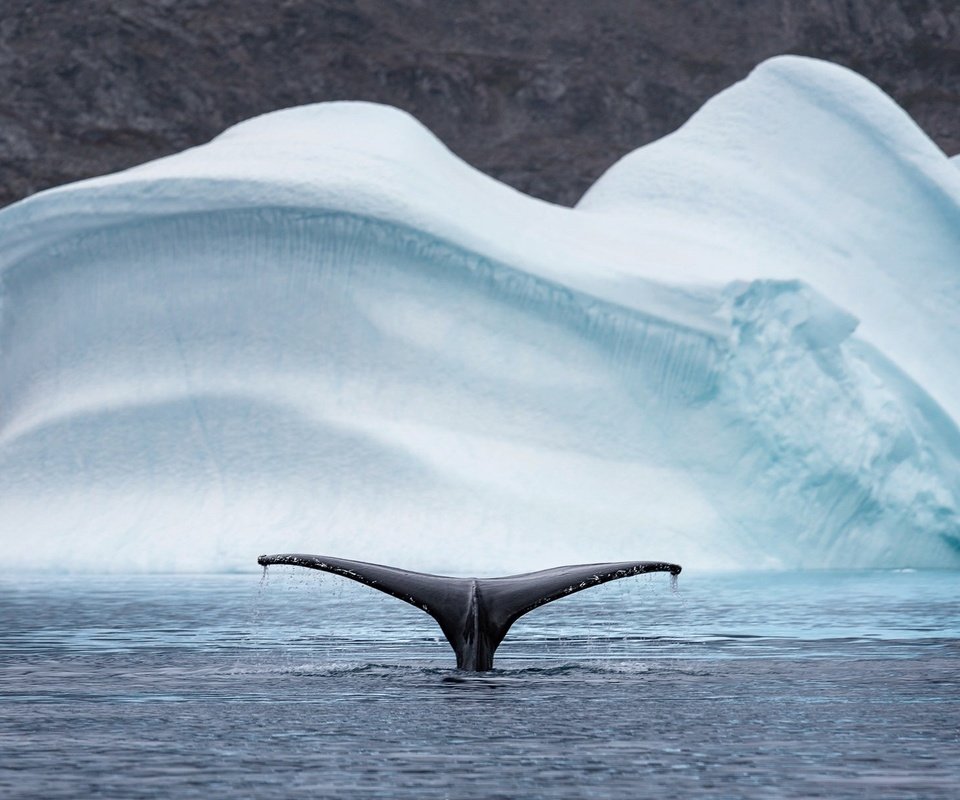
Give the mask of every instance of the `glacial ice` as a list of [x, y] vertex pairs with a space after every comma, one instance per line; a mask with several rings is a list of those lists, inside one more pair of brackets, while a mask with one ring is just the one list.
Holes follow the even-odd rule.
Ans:
[[404, 112], [366, 103], [327, 103], [275, 112], [237, 125], [206, 145], [126, 171], [46, 191], [0, 211], [0, 540], [8, 566], [42, 570], [229, 570], [250, 568], [260, 552], [303, 550], [424, 569], [489, 573], [567, 563], [646, 558], [705, 568], [960, 567], [960, 171], [881, 90], [843, 68], [799, 57], [778, 57], [711, 101], [676, 133], [625, 156], [571, 210], [530, 198], [470, 168]]

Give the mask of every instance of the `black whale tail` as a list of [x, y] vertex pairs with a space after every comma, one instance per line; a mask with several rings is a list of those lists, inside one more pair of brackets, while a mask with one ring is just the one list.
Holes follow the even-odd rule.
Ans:
[[680, 573], [681, 566], [669, 563], [633, 561], [566, 566], [513, 576], [481, 579], [439, 576], [351, 560], [304, 554], [261, 555], [257, 562], [265, 567], [273, 564], [298, 566], [325, 571], [351, 579], [386, 593], [421, 609], [437, 621], [456, 655], [458, 668], [473, 671], [492, 670], [494, 653], [512, 624], [529, 611], [557, 599], [609, 581], [650, 572]]

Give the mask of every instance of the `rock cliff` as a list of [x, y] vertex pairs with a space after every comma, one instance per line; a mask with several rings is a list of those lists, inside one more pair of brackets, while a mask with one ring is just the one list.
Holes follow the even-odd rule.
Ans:
[[239, 120], [282, 107], [333, 99], [365, 99], [393, 104], [412, 112], [465, 160], [523, 191], [571, 205], [610, 164], [627, 152], [678, 127], [710, 96], [741, 78], [759, 61], [781, 52], [817, 56], [854, 68], [889, 92], [949, 155], [960, 150], [960, 11], [955, 0], [683, 0], [667, 3], [650, 0], [482, 0], [478, 2], [395, 0], [4, 0], [0, 21], [0, 205], [50, 186], [123, 168], [203, 142]]

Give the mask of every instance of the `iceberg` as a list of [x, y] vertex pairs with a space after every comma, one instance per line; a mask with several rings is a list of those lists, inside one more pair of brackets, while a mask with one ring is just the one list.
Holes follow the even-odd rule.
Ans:
[[844, 68], [802, 57], [773, 58], [708, 103], [676, 133], [627, 155], [598, 180], [575, 208], [558, 207], [513, 190], [461, 162], [415, 119], [391, 107], [355, 102], [326, 103], [278, 111], [241, 123], [204, 145], [123, 172], [52, 189], [0, 210], [0, 541], [8, 565], [32, 570], [241, 570], [260, 552], [303, 550], [432, 571], [518, 571], [553, 564], [649, 558], [714, 569], [960, 567], [960, 171], [879, 88]]

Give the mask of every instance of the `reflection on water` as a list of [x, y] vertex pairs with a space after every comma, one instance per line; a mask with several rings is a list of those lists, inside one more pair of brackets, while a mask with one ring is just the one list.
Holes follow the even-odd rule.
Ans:
[[123, 796], [392, 797], [635, 797], [638, 780], [647, 790], [709, 796], [952, 797], [960, 779], [960, 574], [943, 572], [800, 573], [745, 575], [682, 575], [676, 593], [665, 574], [612, 582], [538, 609], [516, 623], [497, 653], [497, 671], [477, 675], [455, 671], [453, 654], [432, 619], [412, 607], [337, 577], [276, 566], [266, 575], [41, 577], [6, 575], [0, 584], [0, 795], [31, 797]]

